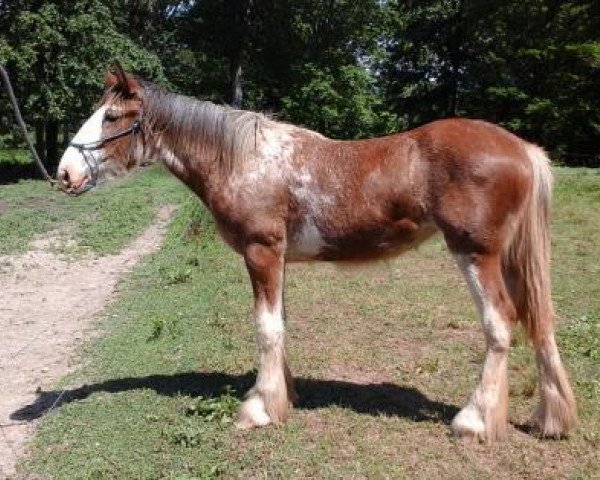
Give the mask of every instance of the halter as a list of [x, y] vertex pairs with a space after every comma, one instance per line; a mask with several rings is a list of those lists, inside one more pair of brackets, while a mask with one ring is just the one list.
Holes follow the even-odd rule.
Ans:
[[122, 129], [108, 136], [92, 142], [84, 143], [78, 143], [70, 142], [69, 146], [77, 149], [90, 169], [90, 173], [91, 177], [90, 181], [86, 186], [90, 185], [87, 189], [92, 188], [96, 183], [101, 163], [91, 152], [101, 149], [105, 144], [109, 142], [127, 135], [131, 133], [129, 155], [128, 161], [129, 161], [133, 152], [135, 136], [140, 131], [141, 121], [138, 117], [130, 127]]

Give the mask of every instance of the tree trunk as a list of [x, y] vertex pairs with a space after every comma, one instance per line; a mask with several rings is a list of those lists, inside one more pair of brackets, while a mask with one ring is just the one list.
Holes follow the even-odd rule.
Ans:
[[464, 62], [464, 55], [462, 50], [464, 47], [464, 5], [463, 0], [454, 0], [453, 5], [455, 12], [455, 23], [452, 29], [450, 51], [450, 62], [451, 76], [450, 95], [448, 106], [447, 116], [452, 117], [458, 116], [459, 95], [461, 70]]
[[242, 108], [243, 104], [243, 68], [242, 66], [247, 38], [249, 17], [251, 5], [251, 0], [235, 0], [230, 3], [231, 23], [233, 27], [232, 35], [233, 39], [231, 45], [229, 55], [231, 98], [231, 105], [235, 108]]
[[458, 116], [459, 92], [459, 73], [454, 66], [452, 73], [452, 80], [449, 106], [447, 114], [448, 117], [454, 117]]
[[44, 125], [42, 121], [37, 121], [35, 125], [35, 144], [38, 155], [44, 163], [46, 159], [46, 151], [45, 132]]
[[62, 127], [62, 143], [61, 145], [63, 150], [67, 150], [66, 149], [70, 141], [69, 126], [69, 125], [68, 121], [64, 121]]
[[231, 89], [231, 106], [238, 109], [241, 109], [243, 104], [243, 90], [242, 77], [243, 71], [241, 61], [241, 55], [239, 55], [238, 58], [234, 58], [230, 59], [230, 67]]
[[46, 122], [46, 166], [49, 171], [54, 171], [58, 165], [58, 142], [59, 124], [55, 121], [51, 120]]

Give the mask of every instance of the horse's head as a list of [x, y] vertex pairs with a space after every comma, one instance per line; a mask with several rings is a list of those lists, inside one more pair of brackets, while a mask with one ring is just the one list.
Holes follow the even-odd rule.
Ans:
[[137, 78], [124, 72], [118, 65], [115, 73], [108, 73], [105, 79], [106, 90], [96, 111], [84, 124], [73, 138], [60, 161], [57, 173], [59, 185], [66, 192], [76, 194], [83, 193], [102, 181], [119, 175], [131, 169], [143, 161], [146, 152], [144, 135], [142, 127], [143, 104], [143, 87]]

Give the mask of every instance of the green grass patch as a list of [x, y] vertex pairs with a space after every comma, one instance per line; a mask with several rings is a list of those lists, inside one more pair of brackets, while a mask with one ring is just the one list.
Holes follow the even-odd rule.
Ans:
[[101, 254], [118, 252], [130, 239], [138, 234], [151, 223], [158, 207], [166, 203], [179, 203], [190, 194], [159, 165], [135, 173], [78, 197], [70, 197], [61, 192], [52, 190], [46, 182], [38, 180], [24, 180], [0, 187], [0, 255], [28, 250], [32, 239], [43, 238], [48, 235], [65, 236], [74, 241], [78, 248]]
[[[288, 423], [281, 427], [239, 432], [230, 424], [241, 395], [254, 383], [256, 352], [251, 314], [252, 294], [242, 260], [217, 239], [211, 217], [192, 199], [179, 208], [162, 249], [134, 271], [121, 286], [121, 294], [98, 321], [106, 335], [85, 346], [80, 354], [85, 366], [56, 386], [67, 388], [66, 402], [44, 420], [30, 458], [23, 463], [21, 472], [56, 478], [214, 478], [218, 477], [345, 478], [489, 478], [493, 476], [525, 478], [590, 478], [598, 474], [600, 436], [598, 335], [600, 327], [600, 244], [597, 240], [600, 221], [600, 176], [595, 171], [558, 169], [553, 230], [553, 285], [559, 319], [558, 341], [575, 387], [581, 411], [582, 424], [569, 440], [541, 441], [515, 429], [507, 443], [495, 446], [461, 445], [449, 436], [448, 423], [473, 390], [483, 360], [483, 337], [466, 286], [439, 237], [393, 262], [354, 271], [321, 264], [290, 266], [287, 273], [288, 340], [290, 361], [301, 400]], [[536, 403], [533, 353], [519, 333], [510, 356], [510, 419], [516, 426], [526, 422]], [[114, 198], [132, 193], [117, 185]]]
[[0, 149], [0, 164], [5, 165], [26, 165], [32, 163], [31, 155], [28, 151], [20, 149]]

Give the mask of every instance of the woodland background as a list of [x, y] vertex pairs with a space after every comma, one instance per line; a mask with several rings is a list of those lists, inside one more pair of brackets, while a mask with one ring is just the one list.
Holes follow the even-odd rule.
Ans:
[[[0, 62], [8, 67], [17, 94], [40, 151], [50, 165], [55, 165], [65, 143], [90, 112], [101, 93], [103, 76], [114, 60], [118, 60], [128, 69], [177, 92], [247, 109], [267, 111], [280, 119], [309, 127], [335, 138], [362, 138], [405, 130], [439, 118], [457, 115], [494, 121], [549, 150], [557, 164], [600, 166], [600, 1], [513, 0], [501, 1], [477, 0], [210, 0], [188, 1], [141, 0], [101, 0], [52, 1], [0, 0]], [[23, 145], [4, 92], [0, 94], [0, 148], [18, 148]]]

